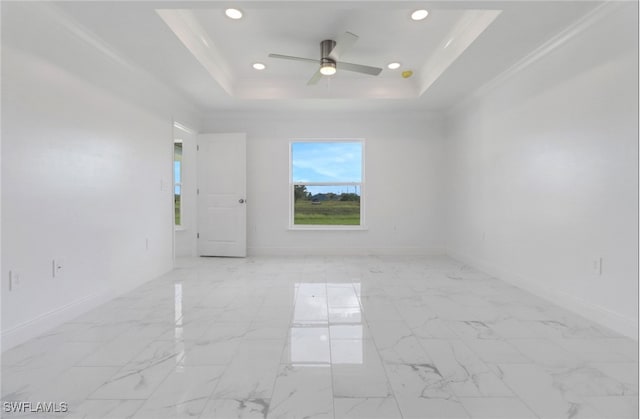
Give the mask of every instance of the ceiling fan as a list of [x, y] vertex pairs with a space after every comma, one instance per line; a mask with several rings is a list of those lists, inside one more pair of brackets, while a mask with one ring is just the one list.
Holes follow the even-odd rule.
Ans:
[[316, 84], [322, 76], [330, 76], [336, 73], [337, 69], [350, 71], [377, 76], [382, 70], [381, 68], [344, 62], [339, 60], [341, 55], [355, 44], [359, 37], [351, 32], [346, 32], [336, 40], [325, 40], [320, 43], [321, 51], [321, 56], [320, 60], [292, 56], [277, 54], [269, 54], [269, 57], [274, 58], [298, 61], [312, 62], [321, 65], [307, 84], [310, 85]]

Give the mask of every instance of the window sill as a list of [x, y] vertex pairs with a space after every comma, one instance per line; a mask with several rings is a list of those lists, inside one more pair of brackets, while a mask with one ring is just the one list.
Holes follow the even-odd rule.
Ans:
[[294, 231], [367, 231], [369, 227], [363, 226], [337, 226], [317, 225], [319, 226], [311, 225], [299, 225], [297, 226], [289, 226], [287, 230]]
[[186, 229], [182, 226], [174, 226], [174, 231], [183, 231]]

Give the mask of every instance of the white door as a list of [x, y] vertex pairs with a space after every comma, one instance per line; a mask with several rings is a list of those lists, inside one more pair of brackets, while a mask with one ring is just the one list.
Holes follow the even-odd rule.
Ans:
[[198, 249], [198, 255], [203, 256], [215, 256], [246, 257], [246, 133], [232, 133], [230, 134], [202, 134], [198, 136]]

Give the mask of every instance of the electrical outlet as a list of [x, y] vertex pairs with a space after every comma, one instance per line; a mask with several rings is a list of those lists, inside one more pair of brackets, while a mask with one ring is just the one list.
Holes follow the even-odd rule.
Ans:
[[9, 291], [15, 291], [20, 288], [21, 282], [20, 273], [14, 270], [10, 270], [9, 273]]
[[603, 271], [603, 259], [602, 257], [598, 257], [592, 261], [592, 267], [594, 274], [598, 275], [598, 276], [602, 275]]
[[52, 278], [59, 279], [61, 278], [64, 272], [64, 263], [63, 259], [59, 258], [52, 260]]

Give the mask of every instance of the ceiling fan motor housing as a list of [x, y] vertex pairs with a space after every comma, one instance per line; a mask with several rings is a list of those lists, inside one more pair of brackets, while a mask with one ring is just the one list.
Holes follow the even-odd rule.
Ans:
[[321, 49], [321, 59], [322, 63], [329, 62], [335, 63], [335, 60], [329, 58], [330, 52], [334, 49], [336, 45], [336, 41], [332, 40], [325, 40], [320, 43]]
[[335, 47], [337, 43], [333, 40], [325, 40], [320, 43], [321, 49], [321, 64], [319, 72], [323, 75], [328, 76], [334, 75], [336, 72], [336, 59], [329, 57], [330, 54]]

